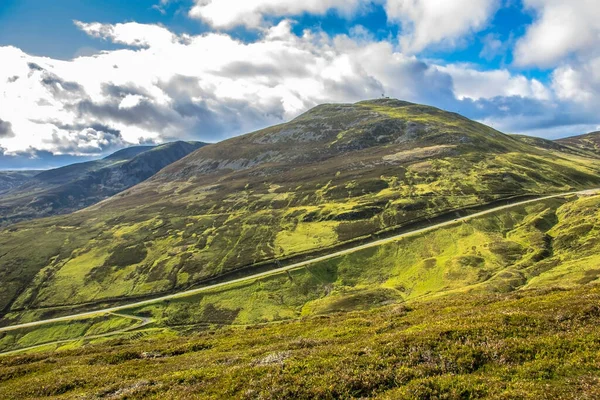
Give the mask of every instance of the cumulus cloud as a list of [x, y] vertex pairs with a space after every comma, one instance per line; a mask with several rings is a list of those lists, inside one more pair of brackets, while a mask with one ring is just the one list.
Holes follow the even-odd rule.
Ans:
[[552, 74], [552, 83], [554, 90], [559, 98], [563, 100], [572, 100], [578, 103], [583, 107], [595, 108], [600, 100], [600, 56], [590, 60], [572, 65], [566, 64], [554, 70]]
[[298, 15], [304, 13], [323, 15], [330, 10], [335, 10], [341, 15], [349, 17], [355, 13], [361, 6], [365, 6], [368, 2], [364, 0], [305, 0], [301, 1], [295, 0], [195, 0], [195, 4], [188, 14], [193, 18], [200, 19], [216, 28], [230, 28], [242, 25], [251, 28], [257, 28], [263, 26], [265, 16], [285, 17]]
[[600, 7], [597, 0], [523, 0], [524, 6], [534, 12], [536, 17], [534, 23], [528, 27], [525, 35], [517, 42], [514, 52], [516, 65], [529, 66], [552, 67], [562, 63], [565, 57], [573, 55], [587, 56], [591, 53], [597, 55], [598, 51], [597, 44], [600, 37]]
[[552, 92], [539, 81], [535, 79], [529, 79], [521, 75], [513, 75], [506, 69], [487, 71], [481, 71], [471, 68], [467, 65], [452, 64], [439, 69], [447, 72], [452, 76], [454, 84], [454, 93], [460, 99], [469, 98], [473, 99], [516, 96], [541, 100], [550, 100], [552, 96]]
[[115, 134], [113, 129], [107, 129], [108, 132], [90, 127], [77, 131], [61, 131], [61, 133], [55, 132], [49, 140], [53, 147], [54, 154], [100, 154], [124, 147], [126, 144], [122, 139], [119, 134]]
[[499, 0], [387, 0], [385, 7], [389, 21], [399, 21], [402, 25], [402, 33], [400, 39], [402, 49], [406, 52], [416, 53], [432, 45], [452, 46], [456, 45], [458, 40], [471, 33], [476, 32], [485, 27], [500, 4]]
[[178, 40], [182, 40], [186, 37], [179, 38], [164, 27], [157, 25], [140, 24], [135, 22], [124, 23], [112, 25], [97, 23], [84, 23], [80, 21], [74, 21], [75, 25], [83, 31], [92, 36], [122, 44], [137, 47], [148, 47], [151, 45], [154, 47], [167, 46]]

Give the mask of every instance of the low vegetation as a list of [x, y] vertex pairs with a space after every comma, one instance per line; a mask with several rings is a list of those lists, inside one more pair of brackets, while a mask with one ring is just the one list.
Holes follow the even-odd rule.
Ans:
[[139, 326], [139, 320], [110, 314], [110, 315], [97, 316], [86, 319], [59, 322], [4, 332], [0, 332], [0, 352], [14, 351], [21, 349], [26, 349], [38, 346], [43, 349], [42, 345], [47, 343], [51, 344], [46, 349], [52, 349], [55, 342], [68, 342], [72, 340], [82, 341], [75, 345], [82, 345], [89, 338], [114, 332], [116, 332]]
[[[241, 326], [268, 323], [348, 311], [367, 310], [391, 304], [402, 304], [450, 295], [504, 293], [531, 289], [572, 288], [591, 283], [599, 283], [598, 258], [600, 246], [595, 226], [600, 226], [600, 195], [586, 195], [550, 199], [510, 208], [439, 229], [313, 264], [307, 267], [209, 290], [192, 296], [182, 297], [123, 311], [127, 314], [153, 319], [153, 326], [177, 329], [191, 325], [208, 327]], [[42, 314], [32, 311], [20, 316], [25, 321], [44, 318]]]
[[0, 357], [0, 398], [20, 399], [31, 398], [80, 399], [108, 398], [131, 399], [151, 398], [328, 399], [340, 398], [423, 399], [496, 398], [505, 399], [574, 398], [591, 399], [600, 397], [600, 329], [600, 288], [589, 284], [575, 289], [535, 289], [503, 294], [460, 294], [432, 300], [385, 306], [372, 310], [330, 314], [281, 323], [211, 330], [198, 326], [187, 326], [184, 331], [158, 330], [138, 334], [134, 341], [129, 335], [80, 348], [63, 349], [56, 352]]

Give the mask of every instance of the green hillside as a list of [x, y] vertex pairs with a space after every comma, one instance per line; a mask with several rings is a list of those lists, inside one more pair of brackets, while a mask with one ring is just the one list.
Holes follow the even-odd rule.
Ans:
[[[58, 168], [40, 172], [13, 186], [0, 196], [0, 226], [20, 221], [60, 214], [69, 213], [91, 205], [122, 191], [148, 178], [165, 166], [185, 156], [204, 144], [197, 142], [174, 142], [158, 146], [136, 146], [124, 149], [99, 160], [73, 164]], [[0, 172], [0, 193], [2, 186], [2, 182], [4, 173]], [[10, 176], [15, 176], [14, 171]]]
[[131, 326], [132, 322], [116, 316], [61, 323], [0, 334], [0, 345], [5, 349], [70, 338], [81, 339], [39, 348], [26, 355], [0, 356], [0, 398], [187, 398], [371, 398], [380, 399], [449, 398], [594, 398], [598, 396], [600, 299], [598, 257], [600, 246], [597, 229], [600, 224], [600, 196], [590, 194], [542, 201], [497, 212], [462, 223], [302, 269], [148, 307], [128, 310], [124, 313], [156, 318], [153, 325], [115, 336], [93, 339], [95, 334]]
[[471, 399], [490, 398], [513, 399], [568, 398], [594, 399], [599, 397], [600, 313], [600, 287], [588, 286], [569, 290], [538, 290], [496, 295], [462, 295], [406, 305], [388, 305], [374, 310], [335, 314], [291, 322], [205, 331], [200, 327], [187, 327], [195, 333], [181, 334], [157, 329], [131, 333], [81, 348], [65, 346], [59, 351], [0, 357], [0, 397], [10, 399], [52, 398], [57, 399], [104, 398], [151, 399], [215, 399], [228, 398], [251, 399], [366, 399]]
[[171, 300], [126, 311], [141, 316], [151, 316], [159, 325], [172, 326], [195, 324], [240, 325], [262, 323], [329, 313], [372, 308], [386, 304], [427, 299], [446, 295], [470, 293], [503, 293], [526, 289], [571, 288], [600, 281], [600, 241], [597, 237], [597, 228], [600, 224], [600, 196], [575, 198], [547, 200], [513, 208], [433, 231], [313, 264], [304, 268], [205, 292], [201, 294]]
[[[0, 356], [0, 398], [150, 398], [334, 399], [591, 398], [599, 397], [600, 315], [600, 193], [591, 190], [513, 206], [296, 269], [108, 314], [0, 332], [0, 351], [24, 349], [23, 353]], [[286, 124], [199, 149], [133, 188], [77, 213], [11, 225], [0, 232], [2, 282], [19, 283], [4, 286], [4, 324], [23, 323], [116, 304], [184, 288], [209, 277], [229, 279], [399, 232], [410, 230], [532, 196], [598, 186], [599, 160], [588, 151], [531, 138], [507, 136], [456, 115], [409, 103], [376, 101], [356, 104], [322, 106]], [[417, 134], [410, 125], [428, 121]]]
[[434, 108], [393, 100], [377, 100], [351, 104], [319, 106], [290, 122], [202, 148], [166, 168], [148, 180], [105, 201], [74, 214], [12, 225], [0, 231], [0, 248], [9, 250], [0, 253], [0, 305], [12, 320], [18, 313], [38, 309], [51, 316], [57, 307], [96, 307], [188, 288], [195, 283], [237, 271], [245, 273], [268, 268], [317, 251], [326, 252], [335, 247], [468, 206], [488, 204], [498, 200], [600, 186], [599, 159], [536, 147], [460, 116]]

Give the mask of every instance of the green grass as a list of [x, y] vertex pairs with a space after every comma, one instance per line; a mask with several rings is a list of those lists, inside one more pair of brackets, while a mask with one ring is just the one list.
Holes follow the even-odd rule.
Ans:
[[508, 209], [439, 229], [317, 263], [296, 270], [204, 292], [194, 296], [175, 299], [128, 311], [133, 314], [152, 315], [160, 326], [177, 326], [191, 324], [241, 325], [277, 321], [331, 312], [373, 308], [384, 304], [397, 303], [459, 293], [499, 293], [531, 288], [572, 287], [597, 281], [600, 276], [597, 262], [600, 246], [594, 226], [600, 225], [600, 196], [582, 197], [573, 196], [568, 199], [551, 199]]
[[600, 330], [599, 286], [588, 286], [567, 290], [540, 290], [494, 295], [463, 294], [447, 298], [381, 307], [374, 310], [332, 314], [276, 324], [206, 331], [189, 328], [186, 334], [154, 330], [152, 335], [133, 340], [129, 337], [107, 340], [81, 348], [45, 353], [0, 358], [0, 397], [15, 399], [51, 397], [65, 399], [85, 397], [172, 398], [308, 399], [361, 398], [387, 399], [472, 398], [595, 398], [600, 396], [599, 383]]
[[[332, 398], [423, 398], [595, 398], [599, 396], [600, 318], [600, 259], [600, 194], [550, 199], [515, 207], [294, 270], [125, 311], [129, 314], [154, 318], [153, 327], [108, 338], [80, 340], [58, 346], [42, 347], [29, 355], [0, 357], [0, 398], [78, 398], [83, 396], [141, 398]], [[0, 342], [6, 349], [117, 330], [128, 321], [107, 319], [72, 322], [5, 334]], [[31, 311], [22, 318], [35, 318], [37, 311]], [[301, 219], [309, 209], [293, 215]]]

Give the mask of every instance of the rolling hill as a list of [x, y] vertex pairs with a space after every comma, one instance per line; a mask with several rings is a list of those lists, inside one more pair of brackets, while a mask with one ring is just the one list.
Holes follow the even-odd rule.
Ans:
[[[127, 190], [76, 213], [13, 224], [0, 230], [0, 275], [3, 324], [28, 322], [157, 296], [216, 279], [226, 280], [388, 235], [448, 221], [441, 226], [292, 269], [142, 305], [123, 307], [118, 311], [0, 332], [0, 351], [23, 349], [29, 354], [0, 356], [0, 397], [15, 398], [374, 398], [598, 398], [600, 295], [600, 195], [596, 189], [533, 200], [539, 195], [600, 187], [600, 159], [590, 149], [524, 136], [510, 136], [443, 110], [394, 100], [377, 100], [352, 104], [320, 106], [287, 123], [201, 148]], [[476, 210], [488, 210], [466, 219], [457, 219]]]
[[172, 164], [144, 182], [77, 213], [11, 225], [0, 231], [0, 274], [3, 290], [0, 299], [6, 323], [22, 318], [23, 313], [50, 315], [74, 307], [91, 307], [171, 292], [232, 273], [265, 269], [311, 254], [327, 251], [463, 208], [493, 204], [499, 201], [600, 186], [600, 159], [580, 154], [535, 146], [463, 117], [431, 107], [394, 100], [384, 99], [348, 104], [321, 105], [287, 123], [207, 146]]
[[[18, 185], [14, 185], [0, 197], [0, 225], [19, 221], [72, 212], [103, 200], [146, 179], [167, 165], [185, 156], [204, 144], [197, 142], [175, 142], [157, 146], [136, 146], [124, 149], [99, 160], [74, 164], [33, 174], [12, 172], [9, 176], [16, 178], [25, 177]], [[0, 180], [7, 173], [0, 173]]]
[[600, 155], [600, 132], [593, 132], [587, 134], [556, 140], [557, 143], [571, 147], [577, 149], [598, 155]]

